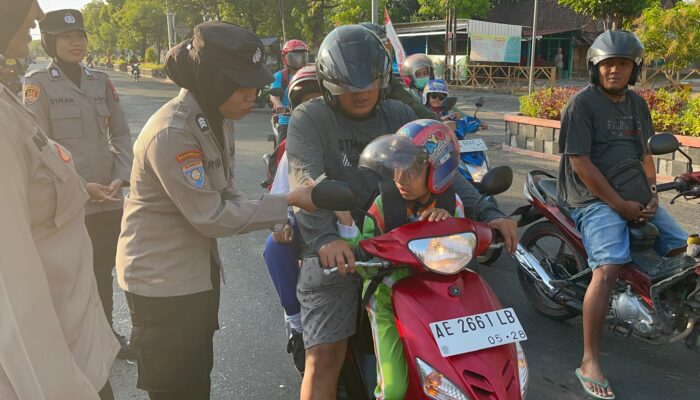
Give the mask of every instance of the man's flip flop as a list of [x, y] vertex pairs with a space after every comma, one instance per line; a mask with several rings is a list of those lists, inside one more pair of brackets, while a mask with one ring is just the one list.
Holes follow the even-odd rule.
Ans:
[[601, 400], [613, 400], [616, 398], [614, 394], [611, 396], [602, 396], [597, 394], [587, 387], [585, 383], [588, 383], [599, 386], [607, 390], [611, 385], [607, 379], [602, 383], [593, 379], [584, 377], [581, 373], [580, 368], [578, 368], [574, 371], [576, 376], [587, 395], [594, 399]]

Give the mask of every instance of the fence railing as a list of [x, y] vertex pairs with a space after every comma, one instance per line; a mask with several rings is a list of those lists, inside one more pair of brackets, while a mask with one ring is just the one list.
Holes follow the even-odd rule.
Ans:
[[[470, 88], [499, 89], [513, 91], [527, 91], [529, 82], [530, 67], [520, 66], [485, 65], [475, 64], [467, 64], [465, 65], [447, 66], [444, 72], [445, 79], [452, 85]], [[533, 84], [537, 89], [551, 87], [555, 85], [557, 71], [556, 67], [535, 67], [534, 72], [534, 80]]]
[[646, 67], [642, 69], [639, 80], [639, 83], [642, 88], [666, 87], [672, 89], [684, 89], [686, 84], [692, 80], [700, 80], [700, 68], [692, 69], [688, 69], [681, 71], [673, 71], [663, 68], [658, 68]]

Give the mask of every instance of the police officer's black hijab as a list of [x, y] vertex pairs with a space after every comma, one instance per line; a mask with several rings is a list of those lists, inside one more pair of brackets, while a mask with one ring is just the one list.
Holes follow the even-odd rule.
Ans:
[[261, 88], [274, 80], [273, 76], [262, 63], [264, 47], [258, 37], [243, 28], [229, 23], [211, 21], [197, 25], [194, 29], [194, 35], [192, 39], [181, 43], [171, 49], [166, 56], [165, 69], [168, 77], [179, 86], [188, 90], [193, 94], [204, 111], [214, 132], [221, 136], [224, 116], [218, 110], [233, 94], [240, 87], [248, 87]]
[[27, 16], [34, 1], [35, 0], [0, 0], [0, 54], [4, 53], [8, 46], [11, 40], [15, 35]]
[[39, 24], [41, 35], [41, 44], [47, 54], [55, 60], [59, 67], [70, 80], [74, 82], [77, 87], [81, 87], [82, 66], [78, 63], [70, 63], [60, 58], [57, 53], [56, 46], [57, 38], [60, 34], [74, 30], [79, 31], [87, 37], [87, 33], [84, 26], [83, 14], [79, 10], [69, 9], [62, 9], [46, 13], [45, 17]]

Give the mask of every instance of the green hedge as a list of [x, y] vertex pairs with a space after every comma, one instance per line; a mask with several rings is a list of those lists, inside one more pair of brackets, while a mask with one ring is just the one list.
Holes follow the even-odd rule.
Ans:
[[[636, 90], [646, 101], [650, 109], [655, 130], [659, 132], [671, 132], [675, 134], [700, 137], [700, 98], [690, 99], [686, 92], [670, 92], [662, 89], [657, 91], [649, 90]], [[569, 98], [582, 88], [568, 87], [558, 87], [545, 89], [534, 92], [530, 95], [520, 97], [520, 112], [525, 116], [557, 120], [561, 120], [561, 114]]]

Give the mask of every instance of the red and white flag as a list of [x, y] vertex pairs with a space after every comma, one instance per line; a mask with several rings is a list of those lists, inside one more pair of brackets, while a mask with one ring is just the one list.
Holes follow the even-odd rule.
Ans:
[[403, 64], [406, 57], [406, 54], [400, 41], [394, 29], [388, 12], [386, 7], [384, 11], [385, 19], [385, 25], [387, 37], [391, 43], [395, 53], [397, 60], [399, 71], [401, 74]]

